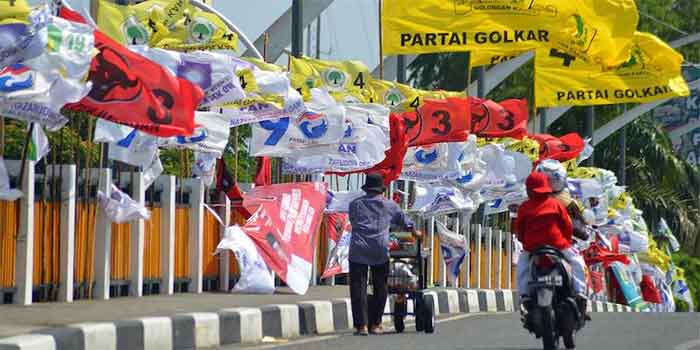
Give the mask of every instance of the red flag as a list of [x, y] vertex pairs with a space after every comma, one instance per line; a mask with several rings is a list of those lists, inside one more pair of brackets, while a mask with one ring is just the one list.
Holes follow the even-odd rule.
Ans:
[[271, 161], [269, 157], [257, 157], [257, 168], [255, 181], [255, 185], [257, 186], [272, 185], [272, 176]]
[[530, 136], [533, 138], [540, 144], [540, 160], [545, 159], [555, 159], [561, 162], [564, 162], [576, 158], [583, 150], [585, 146], [584, 140], [577, 133], [570, 133], [558, 138], [554, 136], [546, 134], [537, 134]]
[[256, 187], [245, 196], [244, 206], [254, 213], [242, 229], [253, 240], [266, 263], [295, 293], [304, 294], [308, 288], [311, 277], [314, 251], [318, 244], [319, 228], [326, 202], [326, 185], [322, 183], [287, 183]]
[[[89, 94], [79, 102], [66, 105], [67, 109], [84, 112], [116, 123], [127, 125], [154, 135], [164, 137], [192, 135], [194, 128], [194, 112], [204, 95], [202, 89], [186, 80], [177, 78], [157, 63], [150, 60], [129, 50], [99, 31], [95, 29], [95, 46], [99, 51], [92, 61], [88, 77], [93, 86]], [[78, 13], [63, 7], [60, 10], [60, 16], [71, 21], [86, 23]]]
[[328, 240], [328, 255], [324, 271], [321, 277], [325, 279], [338, 274], [349, 272], [349, 265], [348, 258], [350, 235], [352, 230], [347, 213], [331, 213], [326, 216], [326, 236]]
[[471, 132], [476, 134], [481, 137], [508, 137], [521, 139], [527, 135], [528, 109], [527, 99], [509, 99], [497, 103], [491, 100], [486, 100], [470, 97], [471, 105]]
[[232, 206], [237, 213], [246, 219], [250, 217], [250, 213], [243, 207], [243, 194], [238, 185], [234, 180], [229, 171], [222, 157], [217, 160], [216, 189], [219, 192], [224, 192], [228, 198], [232, 202]]
[[408, 146], [418, 146], [432, 144], [442, 142], [457, 142], [466, 140], [470, 131], [470, 107], [468, 101], [462, 98], [448, 98], [443, 100], [433, 99], [426, 99], [423, 105], [418, 108], [416, 112], [407, 112], [403, 113], [405, 121], [405, 129], [409, 139]]

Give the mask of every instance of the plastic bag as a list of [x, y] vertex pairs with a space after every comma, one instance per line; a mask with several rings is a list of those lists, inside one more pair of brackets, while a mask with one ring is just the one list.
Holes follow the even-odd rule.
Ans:
[[237, 226], [231, 226], [226, 229], [225, 233], [225, 237], [221, 240], [216, 249], [216, 254], [227, 249], [232, 251], [236, 257], [240, 271], [240, 278], [231, 291], [235, 293], [266, 294], [273, 294], [275, 289], [273, 278], [251, 238]]

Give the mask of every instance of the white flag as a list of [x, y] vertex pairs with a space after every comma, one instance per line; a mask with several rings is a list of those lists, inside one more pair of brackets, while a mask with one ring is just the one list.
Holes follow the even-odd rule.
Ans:
[[345, 213], [349, 212], [349, 206], [352, 201], [357, 198], [361, 197], [365, 195], [364, 191], [342, 191], [334, 192], [329, 190], [327, 193], [328, 197], [325, 210], [326, 213]]
[[167, 148], [185, 148], [200, 152], [214, 153], [216, 158], [220, 158], [224, 151], [228, 142], [230, 132], [229, 119], [220, 113], [195, 111], [195, 129], [192, 136], [179, 136], [168, 138], [160, 138], [158, 142], [160, 146]]
[[219, 243], [216, 249], [216, 253], [226, 250], [231, 250], [236, 257], [240, 271], [240, 278], [232, 290], [232, 292], [257, 294], [273, 294], [275, 289], [274, 280], [255, 244], [250, 237], [237, 226], [229, 226], [225, 232], [225, 236]]
[[440, 243], [441, 252], [447, 268], [449, 280], [454, 282], [459, 275], [462, 263], [464, 262], [466, 255], [466, 247], [467, 243], [465, 237], [452, 231], [448, 230], [446, 226], [440, 222], [436, 220], [437, 227], [437, 231]]
[[120, 190], [114, 185], [112, 184], [110, 196], [108, 196], [99, 190], [97, 194], [99, 207], [105, 212], [112, 222], [120, 223], [142, 219], [147, 220], [150, 218], [150, 214], [143, 204], [135, 201], [129, 196]]
[[40, 125], [35, 125], [32, 131], [31, 144], [30, 142], [27, 158], [33, 161], [38, 162], [45, 156], [50, 152], [49, 140]]
[[423, 184], [417, 183], [415, 187], [416, 194], [416, 198], [411, 210], [425, 216], [432, 216], [462, 211], [471, 212], [476, 211], [476, 206], [471, 197], [465, 195], [460, 188], [446, 184]]
[[23, 196], [23, 193], [19, 190], [10, 188], [10, 181], [9, 177], [8, 172], [5, 165], [4, 159], [0, 156], [0, 200], [7, 201], [14, 201]]

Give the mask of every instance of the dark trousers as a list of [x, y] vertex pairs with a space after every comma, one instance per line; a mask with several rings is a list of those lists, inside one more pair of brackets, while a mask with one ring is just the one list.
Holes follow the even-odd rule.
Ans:
[[[350, 262], [349, 266], [350, 288], [350, 294], [354, 326], [356, 327], [380, 325], [386, 302], [388, 293], [387, 283], [389, 271], [389, 262], [378, 265], [369, 265]], [[367, 291], [368, 275], [368, 269], [371, 270], [373, 290], [373, 295], [368, 299]]]

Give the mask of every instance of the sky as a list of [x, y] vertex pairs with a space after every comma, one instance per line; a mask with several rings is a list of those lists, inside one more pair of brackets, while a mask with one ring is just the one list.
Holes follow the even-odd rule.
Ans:
[[[335, 60], [358, 60], [364, 62], [371, 70], [379, 63], [378, 14], [378, 0], [336, 0], [322, 13], [321, 30], [321, 58]], [[213, 0], [215, 8], [230, 20], [253, 42], [281, 15], [291, 6], [292, 0]], [[72, 7], [88, 9], [90, 0], [63, 0], [68, 2]], [[315, 54], [315, 23], [312, 30], [312, 55]], [[286, 63], [286, 56], [284, 55], [277, 63]], [[29, 3], [36, 3], [40, 0], [33, 0]], [[304, 0], [309, 3], [317, 0]], [[304, 42], [308, 38], [305, 33]], [[291, 37], [291, 33], [284, 34]]]

